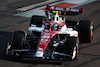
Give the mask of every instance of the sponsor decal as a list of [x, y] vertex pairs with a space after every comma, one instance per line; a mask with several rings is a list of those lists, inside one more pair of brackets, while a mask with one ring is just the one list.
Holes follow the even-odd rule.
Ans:
[[64, 11], [64, 8], [60, 7], [56, 7], [55, 11], [56, 10], [59, 10]]
[[38, 57], [43, 57], [43, 52], [41, 51], [37, 51], [35, 56]]
[[61, 11], [52, 11], [52, 13], [61, 13]]
[[79, 12], [79, 9], [70, 8], [66, 8], [65, 12], [66, 11], [70, 11], [75, 12]]
[[54, 10], [55, 8], [53, 5], [50, 9], [50, 10]]

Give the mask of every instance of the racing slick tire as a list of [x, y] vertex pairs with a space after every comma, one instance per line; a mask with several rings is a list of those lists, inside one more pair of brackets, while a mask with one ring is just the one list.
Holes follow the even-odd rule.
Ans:
[[37, 27], [41, 27], [42, 25], [42, 21], [44, 20], [44, 16], [33, 15], [30, 22], [30, 27], [32, 23], [33, 24], [37, 26]]
[[79, 46], [79, 42], [77, 37], [68, 37], [66, 43], [65, 41], [65, 46], [66, 52], [69, 56], [70, 54], [69, 60], [77, 60], [78, 58], [78, 54]]
[[21, 31], [15, 31], [12, 38], [12, 49], [22, 49], [24, 47], [25, 43], [25, 36], [23, 32]]
[[94, 23], [92, 21], [88, 20], [80, 20], [79, 25], [79, 29], [78, 27], [79, 33], [79, 39], [80, 43], [88, 43], [92, 42], [93, 38], [94, 28]]

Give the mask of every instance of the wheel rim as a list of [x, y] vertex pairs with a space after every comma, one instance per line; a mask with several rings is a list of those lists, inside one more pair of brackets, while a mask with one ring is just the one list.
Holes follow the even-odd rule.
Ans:
[[90, 37], [91, 43], [93, 38], [93, 34], [94, 26], [93, 28], [94, 23], [92, 22], [90, 26]]
[[72, 59], [72, 60], [76, 60], [78, 58], [78, 54], [79, 44], [79, 39], [78, 37], [76, 45], [73, 50]]
[[74, 59], [76, 55], [76, 47], [75, 45], [73, 52], [72, 59]]
[[77, 45], [77, 57], [78, 59], [78, 55], [79, 45]]

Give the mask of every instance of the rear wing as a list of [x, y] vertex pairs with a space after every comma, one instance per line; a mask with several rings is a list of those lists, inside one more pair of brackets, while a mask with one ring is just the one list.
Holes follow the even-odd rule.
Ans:
[[80, 9], [73, 8], [61, 7], [49, 6], [47, 4], [46, 8], [46, 12], [54, 13], [52, 14], [58, 13], [62, 15], [78, 15], [83, 13], [84, 12], [84, 8], [80, 8]]

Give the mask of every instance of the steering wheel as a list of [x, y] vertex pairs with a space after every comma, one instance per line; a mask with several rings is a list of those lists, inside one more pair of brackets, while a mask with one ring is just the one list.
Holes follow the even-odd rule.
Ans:
[[[55, 31], [59, 31], [63, 25], [64, 26], [64, 24], [63, 23], [53, 23], [50, 25], [49, 32], [53, 31], [51, 30], [54, 25], [57, 25], [57, 29]], [[58, 25], [57, 24], [58, 24]], [[54, 29], [53, 29], [54, 30]]]

